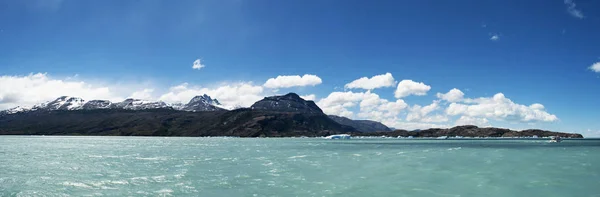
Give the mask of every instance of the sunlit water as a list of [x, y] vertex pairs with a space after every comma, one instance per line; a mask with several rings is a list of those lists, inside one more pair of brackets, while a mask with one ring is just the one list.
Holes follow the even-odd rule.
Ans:
[[371, 140], [277, 139], [123, 137], [58, 137], [0, 136], [0, 196], [361, 196], [475, 196], [491, 197], [496, 196], [600, 196], [600, 140], [565, 141], [557, 144], [538, 140], [410, 140], [388, 139]]

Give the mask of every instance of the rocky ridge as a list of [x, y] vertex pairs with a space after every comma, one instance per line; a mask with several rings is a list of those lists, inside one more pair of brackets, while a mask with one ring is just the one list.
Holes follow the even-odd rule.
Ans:
[[328, 115], [329, 118], [343, 125], [345, 125], [353, 127], [362, 132], [388, 132], [393, 130], [381, 123], [376, 121], [366, 120], [354, 120], [344, 117], [332, 115]]

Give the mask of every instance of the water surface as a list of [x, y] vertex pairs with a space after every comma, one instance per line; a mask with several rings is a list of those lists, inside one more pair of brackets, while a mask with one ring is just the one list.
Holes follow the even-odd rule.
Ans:
[[51, 136], [0, 136], [0, 196], [358, 196], [449, 196], [487, 196], [600, 196], [600, 140], [568, 140], [561, 143], [548, 143], [542, 140], [424, 140], [368, 139], [336, 140], [290, 138], [286, 139], [195, 138], [157, 137], [73, 137]]

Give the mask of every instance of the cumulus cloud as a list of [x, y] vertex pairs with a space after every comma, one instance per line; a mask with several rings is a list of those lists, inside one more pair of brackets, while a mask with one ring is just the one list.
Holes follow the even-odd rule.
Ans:
[[497, 34], [492, 34], [490, 38], [490, 40], [495, 41], [499, 40], [500, 38], [501, 37]]
[[464, 97], [464, 93], [458, 89], [454, 88], [448, 92], [444, 94], [442, 93], [437, 93], [437, 95], [436, 96], [441, 99], [450, 102], [457, 102], [462, 101]]
[[[393, 101], [389, 101], [385, 99], [381, 99], [377, 94], [372, 93], [367, 96], [371, 98], [366, 98], [360, 102], [360, 108], [358, 116], [359, 118], [373, 120], [383, 122], [399, 121], [401, 119], [397, 116], [401, 113], [400, 112], [407, 108], [408, 104], [404, 100], [400, 99]], [[375, 102], [372, 100], [376, 100]]]
[[299, 96], [305, 100], [309, 100], [314, 101], [316, 99], [316, 95], [315, 94], [311, 94], [307, 95]]
[[395, 93], [395, 97], [398, 98], [402, 98], [410, 95], [414, 95], [421, 96], [426, 95], [426, 94], [431, 88], [430, 86], [425, 84], [421, 82], [415, 82], [411, 80], [402, 80], [398, 85], [396, 90]]
[[600, 73], [600, 62], [597, 62], [595, 63], [588, 68], [594, 72], [599, 73]]
[[443, 122], [447, 121], [447, 118], [438, 115], [437, 117], [428, 117], [427, 115], [436, 110], [440, 109], [439, 101], [435, 101], [431, 104], [426, 106], [414, 105], [414, 106], [410, 108], [410, 112], [407, 116], [406, 119], [407, 121], [416, 122]]
[[439, 123], [448, 122], [449, 120], [448, 116], [440, 114], [434, 114], [436, 115], [431, 115], [423, 117], [420, 120], [420, 122], [429, 123]]
[[128, 95], [121, 92], [117, 88], [101, 85], [96, 85], [81, 81], [62, 79], [57, 79], [51, 78], [47, 73], [39, 73], [23, 76], [0, 76], [0, 109], [5, 109], [18, 106], [30, 106], [55, 99], [61, 96], [76, 96], [85, 99], [103, 99], [115, 101], [123, 99], [123, 95]]
[[505, 97], [503, 93], [499, 93], [490, 98], [484, 97], [470, 100], [470, 104], [451, 103], [446, 110], [447, 115], [462, 115], [471, 117], [488, 118], [499, 120], [517, 121], [526, 122], [553, 122], [559, 120], [556, 116], [545, 111], [544, 105], [538, 104], [533, 104], [529, 106], [514, 103], [509, 99]]
[[314, 86], [322, 83], [322, 80], [318, 76], [309, 74], [306, 74], [302, 76], [297, 75], [283, 76], [278, 76], [275, 78], [271, 78], [266, 81], [263, 86], [269, 88], [286, 88], [300, 86]]
[[352, 118], [354, 113], [347, 108], [353, 107], [357, 105], [359, 101], [363, 100], [365, 97], [365, 93], [359, 92], [361, 93], [357, 93], [350, 91], [346, 92], [334, 92], [330, 93], [327, 97], [320, 99], [316, 104], [322, 109], [324, 113], [332, 115], [337, 115]]
[[239, 107], [248, 107], [260, 99], [264, 98], [263, 91], [263, 87], [254, 85], [250, 82], [239, 82], [241, 83], [225, 84], [211, 88], [206, 88], [195, 86], [190, 86], [187, 82], [170, 88], [168, 92], [160, 96], [159, 99], [168, 103], [188, 103], [194, 96], [206, 94], [219, 100], [224, 107], [231, 109]]
[[205, 65], [201, 63], [201, 59], [196, 59], [193, 63], [192, 69], [199, 70], [205, 67]]
[[380, 75], [376, 75], [370, 78], [366, 77], [363, 77], [355, 80], [349, 83], [344, 86], [346, 88], [352, 89], [353, 88], [359, 88], [369, 90], [385, 87], [391, 87], [395, 85], [395, 81], [391, 73], [388, 73]]
[[403, 100], [399, 99], [395, 101], [388, 101], [387, 99], [383, 99], [378, 95], [369, 91], [365, 92], [356, 92], [348, 91], [346, 92], [333, 92], [326, 97], [318, 101], [317, 105], [327, 114], [343, 116], [350, 118], [354, 118], [354, 110], [350, 108], [359, 108], [358, 118], [380, 121], [397, 121], [399, 113], [408, 106]]
[[567, 12], [572, 16], [581, 19], [585, 18], [585, 17], [581, 10], [577, 9], [576, 6], [575, 2], [572, 0], [565, 0], [564, 3], [567, 7]]
[[154, 89], [142, 89], [144, 90], [137, 91], [132, 93], [129, 97], [130, 98], [146, 100], [153, 100], [153, 98], [152, 94], [154, 91]]
[[484, 127], [490, 126], [487, 118], [482, 118], [466, 116], [461, 116], [460, 118], [456, 120], [455, 124], [456, 126], [469, 125], [473, 125], [477, 126]]

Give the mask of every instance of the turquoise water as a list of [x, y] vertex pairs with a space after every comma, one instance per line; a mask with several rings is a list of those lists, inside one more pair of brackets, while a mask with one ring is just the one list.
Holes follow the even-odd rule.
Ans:
[[536, 140], [438, 140], [358, 139], [336, 141], [319, 139], [172, 138], [154, 137], [58, 137], [0, 136], [0, 196], [362, 196], [462, 196], [545, 196], [600, 196], [600, 140], [569, 140], [559, 144]]

